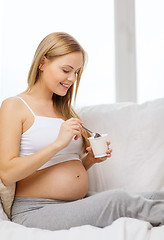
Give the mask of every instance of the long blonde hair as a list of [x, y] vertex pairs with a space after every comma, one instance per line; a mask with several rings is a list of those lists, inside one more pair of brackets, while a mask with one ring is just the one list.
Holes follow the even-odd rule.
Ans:
[[[28, 78], [28, 86], [27, 91], [31, 91], [30, 90], [38, 80], [40, 72], [39, 65], [41, 61], [41, 60], [44, 56], [49, 59], [65, 55], [74, 52], [81, 52], [83, 56], [83, 64], [79, 72], [78, 72], [76, 84], [74, 100], [76, 99], [78, 89], [81, 77], [84, 67], [86, 59], [86, 54], [84, 50], [74, 37], [68, 34], [63, 32], [55, 32], [46, 36], [40, 43], [36, 51], [29, 71]], [[52, 97], [52, 101], [64, 118], [66, 120], [72, 117], [75, 117], [80, 119], [79, 117], [74, 110], [72, 106], [73, 95], [74, 89], [74, 83], [69, 89], [66, 95], [65, 96], [61, 96], [57, 95], [54, 93]], [[87, 138], [90, 136], [84, 129], [84, 133], [82, 134], [83, 142], [83, 152], [86, 152], [86, 147], [90, 145]]]

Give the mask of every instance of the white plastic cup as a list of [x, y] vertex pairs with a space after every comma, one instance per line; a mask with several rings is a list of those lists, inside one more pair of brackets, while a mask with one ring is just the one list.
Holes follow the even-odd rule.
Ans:
[[106, 150], [107, 152], [107, 143], [108, 139], [107, 138], [108, 134], [101, 134], [101, 137], [93, 138], [95, 137], [89, 137], [88, 139], [92, 148], [94, 156], [95, 156], [95, 158], [103, 157], [107, 155]]

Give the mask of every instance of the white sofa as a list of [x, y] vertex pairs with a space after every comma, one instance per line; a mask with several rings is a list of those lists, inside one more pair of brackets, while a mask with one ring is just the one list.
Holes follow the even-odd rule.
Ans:
[[[88, 172], [90, 184], [88, 188], [92, 191], [103, 191], [108, 189], [121, 188], [125, 189], [131, 192], [138, 192], [160, 190], [164, 190], [164, 99], [158, 99], [141, 105], [132, 103], [123, 103], [100, 105], [84, 107], [76, 110], [79, 114], [86, 126], [94, 131], [102, 133], [108, 133], [111, 146], [113, 150], [111, 158], [100, 164], [94, 165]], [[21, 240], [48, 239], [46, 240], [57, 239], [68, 239], [72, 240], [76, 239], [92, 239], [96, 240], [100, 239], [105, 240], [109, 239], [116, 240], [164, 240], [164, 226], [156, 227], [152, 227], [148, 222], [130, 218], [121, 218], [114, 221], [112, 225], [102, 229], [87, 225], [79, 227], [71, 228], [70, 230], [50, 231], [31, 228], [27, 228], [9, 221], [6, 216], [1, 207], [0, 210], [0, 240], [14, 239]]]

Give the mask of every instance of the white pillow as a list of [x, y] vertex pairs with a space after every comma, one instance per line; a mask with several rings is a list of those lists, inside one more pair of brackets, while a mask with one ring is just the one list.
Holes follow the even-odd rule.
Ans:
[[133, 192], [151, 191], [158, 190], [164, 190], [164, 113], [164, 99], [159, 99], [141, 104], [129, 103], [124, 103], [108, 104], [84, 107], [77, 111], [80, 116], [87, 127], [94, 131], [101, 133], [108, 133], [111, 143], [112, 153], [112, 157], [100, 164], [96, 164], [88, 171], [90, 184], [89, 189], [92, 191], [101, 191], [109, 189], [120, 188]]
[[6, 186], [8, 187], [4, 186], [4, 185], [1, 180], [0, 178], [0, 197], [3, 209], [7, 215], [9, 219], [10, 217], [10, 213], [12, 204], [14, 199], [15, 191], [16, 184], [10, 185], [12, 186]]
[[1, 201], [1, 198], [0, 200], [0, 220], [9, 220], [3, 209]]

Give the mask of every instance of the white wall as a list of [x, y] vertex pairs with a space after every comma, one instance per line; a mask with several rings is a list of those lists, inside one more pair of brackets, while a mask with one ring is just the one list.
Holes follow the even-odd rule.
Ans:
[[3, 25], [1, 41], [2, 39], [2, 56], [3, 60], [1, 66], [1, 99], [15, 95], [26, 88], [26, 81], [28, 72], [35, 49], [44, 36], [52, 32], [57, 31], [64, 31], [73, 35], [81, 44], [88, 53], [88, 63], [83, 75], [77, 99], [77, 106], [92, 104], [110, 103], [115, 101], [114, 68], [114, 21], [113, 0], [101, 0], [101, 4], [99, 0], [85, 0], [81, 1], [73, 0], [62, 0], [58, 1], [50, 0], [30, 0], [26, 1], [18, 0], [2, 0], [3, 4]]
[[116, 102], [125, 102], [130, 101], [135, 102], [137, 101], [136, 82], [136, 50], [135, 27], [135, 5], [134, 0], [115, 0], [115, 60], [116, 58], [115, 65], [115, 73], [116, 95]]
[[[30, 0], [26, 1], [18, 0], [0, 0], [0, 15], [1, 19], [0, 38], [1, 45], [0, 64], [0, 102], [7, 97], [15, 95], [24, 90], [27, 86], [27, 76], [34, 52], [42, 38], [51, 32], [58, 31], [64, 31], [73, 35], [81, 44], [87, 52], [89, 57], [87, 66], [82, 77], [78, 96], [76, 106], [81, 106], [93, 104], [110, 103], [118, 101], [138, 101], [139, 103], [157, 98], [164, 97], [164, 70], [163, 66], [164, 58], [164, 29], [163, 25], [164, 19], [164, 0], [88, 0], [79, 1], [75, 0], [62, 0], [58, 1], [50, 0]], [[116, 11], [114, 16], [114, 4]]]
[[142, 102], [158, 98], [164, 98], [164, 0], [136, 0], [136, 34], [137, 56], [137, 74], [138, 82], [137, 80], [138, 98], [138, 102]]

